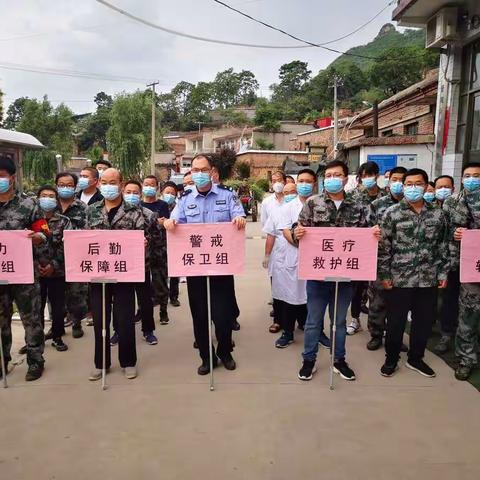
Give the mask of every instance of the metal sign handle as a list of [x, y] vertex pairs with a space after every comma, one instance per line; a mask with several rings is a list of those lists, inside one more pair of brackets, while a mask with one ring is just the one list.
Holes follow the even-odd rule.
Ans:
[[209, 353], [210, 375], [210, 391], [214, 391], [215, 387], [214, 384], [213, 361], [213, 350], [212, 329], [211, 306], [210, 278], [208, 275], [206, 278], [207, 286], [207, 315], [208, 323], [209, 345]]
[[1, 368], [3, 383], [3, 388], [8, 388], [7, 378], [7, 367], [5, 363], [2, 334], [2, 327], [0, 327], [0, 356]]
[[104, 281], [102, 284], [102, 347], [103, 351], [102, 358], [102, 390], [107, 390], [106, 377], [106, 351], [107, 349], [106, 340], [106, 284]]

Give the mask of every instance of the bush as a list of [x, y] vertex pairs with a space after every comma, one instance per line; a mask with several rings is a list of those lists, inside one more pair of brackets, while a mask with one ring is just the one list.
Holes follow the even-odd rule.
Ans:
[[235, 165], [235, 169], [239, 178], [242, 179], [248, 179], [250, 176], [250, 165], [246, 162], [237, 162]]
[[265, 192], [268, 192], [270, 187], [269, 182], [267, 179], [263, 178], [260, 178], [255, 181], [255, 185], [262, 189], [264, 193]]

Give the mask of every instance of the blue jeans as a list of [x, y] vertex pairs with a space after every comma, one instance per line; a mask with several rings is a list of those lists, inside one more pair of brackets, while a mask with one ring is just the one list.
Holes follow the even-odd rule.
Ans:
[[[318, 350], [318, 342], [320, 335], [323, 330], [325, 312], [328, 305], [331, 327], [334, 314], [335, 284], [336, 283], [312, 280], [307, 280], [307, 300], [308, 316], [305, 324], [304, 337], [304, 349], [303, 356], [304, 360], [315, 361]], [[336, 325], [335, 348], [335, 361], [345, 359], [346, 323], [346, 319], [348, 310], [352, 297], [352, 286], [351, 282], [339, 283]]]

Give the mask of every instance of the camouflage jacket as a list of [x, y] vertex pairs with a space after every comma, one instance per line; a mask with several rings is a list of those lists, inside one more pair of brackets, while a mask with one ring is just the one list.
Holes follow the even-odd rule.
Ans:
[[357, 188], [351, 192], [352, 193], [354, 200], [363, 204], [366, 208], [375, 201], [387, 195], [386, 190], [378, 187], [377, 195], [373, 196], [369, 196], [367, 188]]
[[298, 223], [306, 227], [367, 227], [365, 210], [361, 204], [355, 201], [353, 197], [350, 193], [346, 193], [343, 201], [337, 210], [335, 202], [325, 193], [309, 197], [300, 213]]
[[34, 199], [29, 197], [25, 198], [19, 194], [15, 194], [10, 201], [4, 203], [0, 203], [0, 230], [18, 230], [31, 229], [33, 223], [37, 220], [43, 218], [37, 205]]
[[50, 264], [54, 267], [53, 277], [60, 277], [65, 275], [65, 265], [63, 241], [63, 234], [64, 230], [72, 229], [72, 225], [69, 218], [61, 214], [59, 210], [55, 210], [51, 218], [42, 217], [47, 221], [49, 233], [47, 242], [38, 246], [34, 246], [35, 256], [35, 262], [43, 266]]
[[115, 230], [145, 230], [145, 219], [141, 208], [139, 207], [122, 202], [111, 223], [109, 222], [104, 199], [87, 207], [86, 215], [87, 221], [87, 228], [90, 229]]
[[372, 202], [369, 206], [367, 214], [367, 221], [369, 226], [381, 225], [382, 220], [385, 213], [388, 208], [400, 202], [394, 198], [390, 193], [385, 196], [378, 198]]
[[382, 238], [379, 245], [378, 264], [378, 280], [391, 280], [394, 287], [404, 288], [427, 287], [436, 287], [439, 280], [446, 280], [449, 269], [448, 240], [447, 222], [443, 210], [425, 202], [420, 214], [416, 214], [405, 199], [387, 209], [384, 215], [381, 229], [382, 233]]
[[480, 229], [480, 190], [469, 194], [463, 189], [459, 194], [448, 198], [444, 201], [443, 208], [447, 218], [449, 229], [448, 233], [450, 258], [452, 269], [459, 270], [460, 246], [460, 242], [455, 241], [453, 237], [455, 229], [461, 227], [471, 229]]
[[72, 225], [72, 229], [85, 229], [86, 225], [86, 215], [87, 205], [83, 202], [76, 198], [73, 201], [62, 214], [70, 219]]

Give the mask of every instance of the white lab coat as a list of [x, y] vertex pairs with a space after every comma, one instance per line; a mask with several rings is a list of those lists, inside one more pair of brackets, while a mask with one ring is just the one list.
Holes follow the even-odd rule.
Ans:
[[285, 204], [283, 200], [280, 203], [277, 199], [274, 193], [264, 198], [261, 205], [260, 216], [262, 227], [264, 227], [270, 215], [277, 210], [278, 210]]

